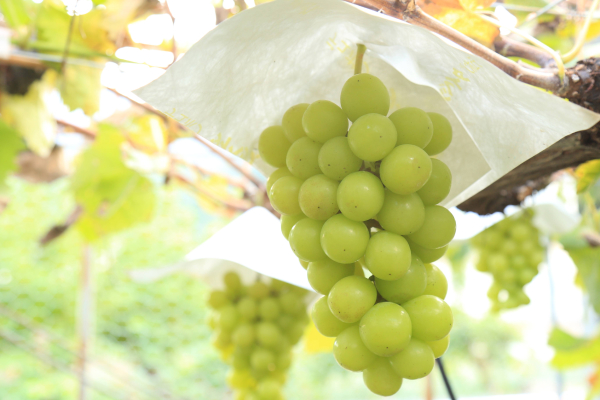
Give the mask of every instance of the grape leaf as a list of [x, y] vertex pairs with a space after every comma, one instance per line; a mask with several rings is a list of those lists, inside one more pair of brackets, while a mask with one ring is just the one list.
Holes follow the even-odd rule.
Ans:
[[135, 148], [149, 154], [165, 151], [168, 143], [168, 130], [163, 119], [155, 115], [147, 114], [136, 118], [128, 125], [126, 134], [129, 141], [133, 144]]
[[589, 339], [584, 339], [576, 338], [559, 329], [555, 328], [552, 332], [549, 339], [549, 345], [555, 348], [555, 355], [550, 364], [559, 369], [566, 369], [580, 366], [600, 360], [600, 336]]
[[102, 70], [95, 68], [78, 65], [67, 65], [64, 71], [63, 81], [59, 86], [62, 99], [65, 104], [72, 110], [81, 108], [85, 114], [91, 116], [99, 110], [100, 102], [100, 92], [102, 87], [100, 79]]
[[71, 179], [71, 185], [76, 201], [83, 207], [83, 213], [77, 222], [76, 227], [88, 241], [92, 241], [104, 235], [122, 230], [138, 223], [148, 221], [152, 218], [155, 202], [155, 194], [152, 182], [137, 172], [126, 167], [122, 160], [120, 148], [125, 139], [118, 129], [110, 125], [100, 124], [98, 131], [98, 135], [93, 145], [87, 150], [81, 154], [77, 168]]
[[18, 153], [25, 149], [25, 145], [17, 132], [8, 126], [4, 121], [0, 120], [0, 186], [2, 186], [5, 179], [9, 173], [17, 169], [17, 165], [15, 161]]
[[585, 288], [588, 293], [590, 302], [597, 313], [600, 313], [600, 248], [582, 247], [584, 248], [565, 248], [568, 252], [573, 261], [577, 267], [580, 276]]
[[600, 160], [592, 160], [578, 166], [575, 172], [575, 175], [577, 179], [577, 193], [583, 192], [589, 189], [600, 177]]
[[23, 44], [28, 40], [30, 33], [31, 14], [33, 14], [33, 9], [38, 5], [26, 0], [0, 0], [0, 9], [6, 23], [12, 30], [12, 37], [15, 42]]
[[52, 70], [47, 70], [41, 79], [31, 84], [28, 91], [24, 96], [3, 94], [0, 106], [0, 111], [5, 121], [18, 132], [25, 140], [29, 149], [42, 157], [47, 157], [54, 145], [54, 141], [56, 133], [56, 122], [48, 108], [49, 96], [54, 89], [57, 76], [56, 72]]

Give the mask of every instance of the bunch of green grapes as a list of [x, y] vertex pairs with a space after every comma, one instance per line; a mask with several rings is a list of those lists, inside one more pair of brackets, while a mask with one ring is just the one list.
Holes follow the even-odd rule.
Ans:
[[[448, 283], [441, 271], [430, 263], [442, 257], [455, 234], [456, 224], [453, 215], [439, 204], [450, 193], [451, 171], [442, 161], [431, 157], [448, 148], [452, 138], [452, 126], [444, 116], [412, 107], [401, 108], [388, 115], [390, 101], [387, 88], [377, 77], [365, 73], [355, 75], [344, 84], [341, 94], [341, 107], [327, 100], [295, 105], [284, 113], [281, 125], [268, 127], [260, 135], [258, 147], [261, 158], [276, 169], [268, 178], [267, 187], [272, 206], [281, 214], [281, 231], [307, 271], [310, 285], [323, 296], [312, 308], [312, 317], [318, 330], [326, 336], [335, 337], [334, 354], [340, 366], [353, 371], [363, 371], [365, 386], [378, 395], [392, 395], [398, 391], [404, 379], [417, 379], [428, 375], [434, 364], [434, 359], [444, 353], [453, 321], [451, 309], [444, 301]], [[366, 278], [362, 267], [371, 274]]]
[[492, 273], [494, 281], [487, 293], [492, 303], [492, 311], [515, 308], [521, 305], [529, 304], [530, 300], [522, 288], [538, 274], [538, 267], [544, 258], [544, 250], [540, 242], [540, 234], [538, 230], [532, 223], [533, 210], [526, 210], [519, 215], [507, 218], [488, 228], [471, 239], [471, 244], [479, 251], [479, 258], [476, 267], [479, 271]]
[[259, 281], [244, 287], [237, 273], [229, 272], [224, 275], [225, 290], [212, 290], [207, 303], [213, 310], [209, 317], [209, 325], [214, 331], [213, 345], [219, 350], [222, 358], [231, 368], [227, 376], [227, 382], [235, 391], [235, 400], [275, 400], [282, 399], [282, 387], [286, 379], [286, 372], [292, 362], [292, 348], [301, 339], [308, 321], [304, 299], [308, 291], [277, 280], [271, 280], [269, 284]]

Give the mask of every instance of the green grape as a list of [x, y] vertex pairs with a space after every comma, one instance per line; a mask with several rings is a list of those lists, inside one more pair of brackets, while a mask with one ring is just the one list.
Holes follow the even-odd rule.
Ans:
[[488, 290], [487, 294], [488, 298], [492, 299], [497, 299], [499, 295], [502, 290], [502, 286], [498, 283], [496, 282], [492, 284]]
[[416, 192], [417, 193], [425, 205], [434, 205], [439, 203], [447, 197], [450, 191], [452, 178], [451, 172], [445, 163], [437, 159], [431, 159], [432, 165], [432, 170], [430, 178], [424, 186]]
[[299, 341], [302, 337], [304, 333], [306, 323], [303, 321], [298, 321], [290, 328], [288, 332], [286, 332], [287, 337], [292, 345], [294, 345], [299, 342]]
[[528, 262], [527, 257], [521, 254], [516, 254], [510, 258], [510, 264], [511, 264], [513, 268], [518, 270], [526, 268], [528, 266]]
[[327, 258], [321, 246], [321, 241], [320, 237], [324, 223], [323, 221], [317, 221], [309, 218], [305, 218], [297, 222], [290, 231], [289, 239], [290, 245], [295, 254], [301, 259], [307, 261], [319, 261]]
[[282, 398], [281, 384], [277, 381], [273, 379], [265, 379], [260, 381], [257, 386], [256, 391], [258, 395], [260, 400], [277, 400]]
[[238, 274], [232, 271], [228, 271], [223, 277], [223, 279], [226, 289], [227, 290], [231, 292], [238, 292], [240, 291], [242, 287], [242, 283], [240, 278]]
[[386, 116], [389, 110], [390, 104], [390, 97], [387, 89], [380, 79], [370, 74], [365, 73], [361, 73], [353, 76], [346, 81], [341, 91], [340, 102], [342, 108], [345, 113], [352, 122], [364, 115], [372, 113], [380, 114]]
[[281, 218], [281, 231], [283, 235], [286, 239], [289, 239], [289, 235], [292, 228], [296, 223], [302, 219], [306, 218], [307, 216], [302, 213], [298, 213], [300, 214], [292, 215], [282, 215]]
[[427, 113], [419, 108], [411, 107], [404, 107], [393, 112], [388, 118], [394, 123], [398, 136], [397, 145], [406, 144], [411, 144], [423, 148], [429, 144], [433, 135], [433, 124]]
[[230, 331], [236, 327], [240, 318], [239, 314], [235, 306], [230, 304], [222, 307], [219, 310], [218, 324], [221, 329], [225, 331]]
[[508, 269], [497, 275], [499, 276], [496, 278], [501, 281], [507, 285], [514, 284], [516, 280], [517, 276], [515, 271], [511, 269]]
[[430, 341], [425, 343], [432, 349], [434, 356], [434, 358], [438, 358], [440, 357], [445, 353], [449, 346], [449, 335], [448, 335], [442, 339], [435, 341]]
[[356, 372], [364, 370], [376, 361], [378, 357], [365, 346], [360, 336], [358, 325], [347, 326], [339, 335], [334, 342], [333, 351], [334, 356], [339, 365], [345, 369]]
[[539, 249], [536, 249], [528, 255], [530, 265], [537, 267], [544, 259], [544, 255], [543, 251]]
[[391, 232], [381, 231], [372, 236], [368, 243], [364, 258], [367, 269], [377, 278], [384, 280], [393, 281], [402, 278], [407, 272], [411, 264], [411, 252], [408, 244], [405, 239], [401, 236]]
[[330, 139], [337, 136], [344, 136], [348, 129], [348, 120], [345, 114], [341, 108], [332, 102], [325, 100], [321, 100], [311, 103], [304, 113], [302, 120], [303, 127], [308, 137], [317, 142], [324, 143]]
[[255, 335], [255, 331], [253, 325], [247, 323], [239, 325], [233, 332], [232, 337], [232, 341], [236, 346], [246, 347], [250, 346], [254, 343]]
[[239, 313], [242, 319], [248, 320], [252, 320], [257, 316], [258, 310], [258, 306], [256, 300], [249, 296], [247, 296], [240, 299], [236, 306]]
[[239, 389], [248, 389], [254, 380], [249, 370], [244, 370], [232, 369], [227, 373], [226, 377], [226, 381], [232, 388]]
[[303, 213], [311, 219], [323, 221], [334, 215], [339, 211], [337, 199], [338, 186], [338, 182], [322, 174], [318, 174], [307, 179], [301, 186], [299, 194], [299, 203]]
[[385, 195], [383, 205], [377, 216], [377, 219], [385, 230], [401, 235], [407, 235], [416, 231], [422, 226], [425, 216], [425, 208], [420, 198], [415, 192], [407, 195], [399, 195], [385, 188]]
[[394, 125], [386, 116], [372, 113], [364, 115], [357, 119], [352, 125], [348, 133], [348, 143], [353, 153], [362, 160], [374, 162], [382, 159], [388, 155], [396, 145], [397, 135]]
[[421, 148], [408, 144], [396, 146], [382, 161], [380, 168], [380, 176], [381, 180], [386, 187], [393, 192], [398, 194], [405, 195], [416, 192], [424, 186], [430, 177], [432, 168], [432, 163], [430, 157]]
[[424, 149], [430, 156], [436, 155], [444, 151], [450, 144], [452, 140], [452, 126], [446, 118], [440, 114], [432, 112], [427, 113], [433, 124], [433, 135], [430, 142]]
[[291, 174], [296, 177], [304, 180], [314, 175], [321, 173], [318, 162], [318, 157], [322, 144], [316, 142], [307, 137], [303, 137], [294, 142], [291, 146], [287, 154], [286, 161], [286, 165]]
[[348, 143], [348, 139], [344, 136], [337, 136], [324, 143], [320, 150], [318, 157], [318, 163], [323, 174], [332, 179], [340, 181], [350, 174], [357, 171], [361, 168], [363, 161], [352, 152]]
[[274, 183], [281, 178], [285, 176], [292, 176], [291, 172], [289, 171], [287, 167], [281, 167], [276, 170], [272, 173], [270, 175], [267, 180], [266, 185], [266, 189], [267, 193], [270, 193], [270, 190]]
[[328, 304], [331, 311], [337, 318], [346, 323], [353, 323], [358, 322], [361, 318], [375, 303], [377, 296], [377, 292], [372, 282], [363, 277], [352, 275], [342, 279], [335, 284], [330, 291], [328, 297]]
[[216, 313], [212, 312], [210, 312], [207, 317], [207, 325], [208, 325], [210, 329], [214, 330], [217, 329], [218, 325], [218, 316]]
[[456, 224], [454, 216], [444, 207], [434, 205], [425, 207], [425, 218], [422, 226], [415, 232], [406, 236], [413, 242], [423, 247], [431, 249], [438, 249], [448, 244], [454, 237], [456, 230]]
[[514, 240], [506, 239], [506, 241], [505, 239], [500, 247], [500, 251], [505, 255], [510, 256], [516, 254], [518, 251], [518, 244]]
[[280, 306], [277, 300], [273, 298], [269, 297], [261, 300], [259, 303], [258, 313], [261, 318], [266, 321], [271, 321], [276, 319], [280, 314]]
[[277, 368], [283, 370], [288, 369], [291, 365], [292, 360], [292, 356], [290, 351], [286, 351], [288, 352], [284, 352], [277, 355], [276, 364]]
[[302, 260], [299, 259], [299, 261], [302, 267], [306, 270], [308, 269], [309, 262]]
[[232, 367], [238, 369], [250, 369], [250, 355], [253, 348], [249, 346], [247, 347], [236, 347], [232, 355]]
[[508, 258], [504, 255], [500, 253], [490, 253], [487, 258], [487, 263], [491, 272], [496, 274], [504, 271], [508, 269], [509, 265]]
[[302, 118], [309, 104], [305, 103], [301, 103], [293, 106], [288, 109], [284, 114], [282, 120], [282, 125], [286, 138], [292, 143], [297, 140], [301, 138], [307, 136], [302, 125]]
[[346, 218], [355, 221], [364, 221], [374, 218], [381, 209], [384, 202], [384, 197], [385, 193], [382, 183], [376, 176], [369, 172], [363, 171], [358, 171], [350, 174], [341, 181], [337, 190], [337, 200], [339, 209]]
[[330, 291], [334, 284], [343, 278], [354, 274], [354, 264], [341, 264], [329, 259], [323, 260], [309, 263], [309, 266], [307, 270], [307, 277], [310, 284], [313, 289], [320, 294], [327, 295]]
[[229, 304], [229, 300], [225, 292], [220, 290], [215, 290], [210, 293], [208, 300], [208, 304], [211, 308], [216, 309], [217, 309], [226, 305]]
[[294, 317], [288, 314], [280, 314], [278, 318], [277, 319], [277, 323], [280, 328], [285, 332], [286, 331], [293, 325], [294, 321]]
[[380, 358], [363, 371], [363, 380], [368, 389], [375, 394], [382, 396], [390, 396], [398, 392], [402, 384], [402, 378], [396, 374], [396, 373], [392, 368], [389, 361], [385, 358]]
[[450, 307], [442, 300], [436, 296], [428, 295], [422, 295], [407, 302], [402, 305], [410, 317], [412, 324], [412, 334], [414, 338], [424, 341], [433, 341], [440, 340], [447, 336], [451, 329], [453, 324], [453, 316]]
[[532, 281], [535, 276], [537, 275], [537, 271], [530, 269], [525, 269], [521, 271], [519, 271], [517, 278], [518, 282], [522, 285], [524, 285]]
[[360, 276], [363, 277], [365, 276], [364, 270], [362, 264], [359, 259], [359, 261], [355, 262], [354, 265], [354, 275]]
[[410, 343], [412, 326], [408, 313], [400, 305], [389, 302], [383, 302], [375, 305], [364, 315], [360, 321], [359, 327], [360, 337], [367, 348], [375, 354], [382, 357], [389, 357], [402, 351]]
[[293, 176], [286, 176], [277, 180], [270, 189], [269, 198], [272, 205], [280, 214], [295, 215], [301, 213], [301, 210], [298, 199], [299, 192], [303, 181]]
[[446, 278], [442, 271], [436, 266], [432, 264], [425, 264], [425, 268], [427, 272], [427, 285], [423, 294], [429, 295], [433, 295], [443, 300], [445, 299], [447, 293], [448, 287], [448, 283]]
[[261, 322], [256, 325], [256, 336], [258, 343], [262, 346], [266, 348], [275, 348], [279, 345], [282, 338], [282, 334], [279, 329], [274, 323], [270, 322]]
[[213, 334], [213, 338], [212, 342], [213, 346], [220, 350], [223, 350], [228, 347], [231, 343], [231, 335], [229, 331], [219, 330], [218, 330]]
[[364, 223], [350, 220], [341, 214], [337, 214], [329, 219], [325, 222], [321, 231], [320, 242], [323, 250], [328, 257], [337, 262], [344, 264], [348, 264], [353, 263], [363, 256], [369, 240], [369, 232]]
[[402, 278], [392, 281], [375, 278], [375, 285], [380, 295], [387, 300], [395, 303], [400, 304], [423, 294], [427, 286], [427, 272], [425, 267], [421, 260], [416, 256], [412, 254], [410, 267]]
[[267, 163], [272, 166], [278, 168], [286, 166], [286, 155], [291, 145], [290, 141], [285, 137], [284, 129], [280, 126], [272, 126], [265, 129], [260, 135], [258, 143], [258, 149], [260, 157]]
[[390, 363], [395, 372], [403, 378], [413, 380], [422, 378], [428, 375], [433, 369], [435, 362], [435, 358], [432, 349], [425, 343], [417, 339], [411, 339], [408, 345], [400, 352], [390, 357]]
[[250, 358], [250, 361], [252, 368], [261, 371], [273, 370], [275, 367], [275, 358], [274, 354], [270, 351], [263, 348], [257, 347], [253, 352]]
[[264, 282], [258, 281], [254, 283], [248, 288], [248, 294], [251, 298], [259, 300], [264, 298], [268, 296], [269, 292], [269, 287]]
[[302, 312], [304, 308], [303, 300], [299, 295], [293, 292], [288, 292], [280, 295], [280, 303], [282, 310], [286, 313], [294, 315]]
[[[327, 297], [323, 296], [316, 302], [314, 304], [311, 310], [311, 318], [316, 328], [323, 336], [330, 337], [335, 337], [339, 335], [351, 325], [341, 321], [333, 315], [327, 303]], [[335, 347], [334, 349], [334, 356], [335, 354]]]
[[537, 233], [530, 229], [529, 225], [523, 221], [524, 222], [519, 222], [515, 223], [510, 233], [512, 237], [515, 241], [520, 242], [524, 241], [528, 239], [532, 236], [537, 236]]

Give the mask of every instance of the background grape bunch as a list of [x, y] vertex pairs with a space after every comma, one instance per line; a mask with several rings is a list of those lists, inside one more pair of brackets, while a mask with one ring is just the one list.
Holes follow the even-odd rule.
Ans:
[[479, 251], [479, 258], [476, 267], [479, 271], [492, 273], [494, 281], [487, 293], [492, 303], [492, 311], [515, 308], [521, 305], [529, 304], [530, 300], [522, 288], [538, 274], [538, 267], [544, 258], [544, 249], [540, 243], [540, 232], [532, 223], [533, 212], [530, 208], [520, 214], [504, 219], [472, 238], [470, 242]]
[[[318, 330], [325, 336], [336, 337], [333, 354], [341, 366], [352, 371], [363, 371], [365, 386], [378, 395], [392, 395], [398, 391], [404, 379], [419, 379], [429, 374], [436, 358], [445, 352], [453, 319], [451, 310], [444, 300], [448, 283], [442, 272], [431, 263], [443, 255], [456, 230], [455, 217], [446, 209], [438, 205], [450, 193], [451, 171], [442, 161], [430, 157], [440, 153], [450, 145], [453, 128], [444, 116], [411, 107], [400, 108], [387, 117], [390, 104], [388, 90], [377, 77], [363, 73], [354, 75], [342, 87], [340, 106], [325, 100], [293, 106], [284, 113], [281, 126], [266, 127], [259, 139], [259, 152], [262, 159], [277, 169], [268, 178], [267, 187], [272, 207], [281, 214], [281, 231], [307, 271], [309, 281], [314, 290], [323, 295], [313, 306], [311, 316]], [[372, 274], [368, 279], [363, 275], [363, 267]]]
[[235, 391], [234, 400], [274, 400], [283, 399], [282, 387], [286, 379], [286, 373], [292, 361], [292, 348], [301, 338], [308, 322], [304, 300], [308, 291], [277, 280], [271, 280], [269, 284], [259, 281], [247, 287], [243, 286], [239, 276], [233, 272], [229, 272], [224, 275], [225, 290], [213, 290], [208, 297], [208, 304], [213, 311], [209, 317], [209, 325], [214, 331], [213, 345], [220, 351], [222, 359], [232, 367], [227, 376], [227, 382]]

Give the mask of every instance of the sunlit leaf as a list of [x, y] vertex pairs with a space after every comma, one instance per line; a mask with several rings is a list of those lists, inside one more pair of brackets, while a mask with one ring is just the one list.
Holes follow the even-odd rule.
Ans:
[[494, 3], [494, 0], [459, 0], [459, 1], [461, 5], [464, 10], [472, 11], [477, 9], [486, 8], [490, 6]]
[[127, 127], [126, 135], [128, 140], [136, 149], [149, 154], [165, 151], [168, 141], [168, 131], [164, 119], [154, 115], [147, 114], [136, 118]]
[[44, 74], [41, 80], [36, 81], [30, 85], [28, 92], [24, 96], [3, 94], [2, 101], [0, 108], [4, 120], [17, 131], [25, 140], [29, 149], [43, 157], [48, 156], [53, 146], [56, 133], [56, 122], [49, 110], [48, 106], [51, 101], [50, 96], [52, 91], [55, 87], [57, 75], [55, 71], [51, 70], [47, 70]]
[[0, 0], [0, 11], [4, 17], [4, 20], [8, 26], [13, 30], [13, 38], [17, 43], [21, 43], [27, 40], [30, 32], [30, 27], [31, 17], [33, 14], [33, 10], [38, 6], [34, 3], [27, 0]]
[[150, 220], [153, 214], [155, 202], [155, 197], [153, 184], [139, 173], [126, 167], [121, 158], [120, 146], [125, 139], [116, 128], [106, 125], [100, 125], [98, 137], [92, 146], [80, 156], [79, 163], [71, 181], [72, 188], [76, 201], [83, 207], [83, 213], [76, 225], [85, 238], [91, 241], [107, 234], [125, 229], [135, 224]]
[[598, 314], [600, 311], [600, 248], [583, 247], [585, 248], [566, 248], [573, 261], [577, 267], [582, 281], [589, 296], [590, 302]]
[[5, 179], [8, 174], [17, 169], [16, 158], [19, 152], [25, 149], [25, 145], [17, 132], [8, 126], [4, 121], [0, 120], [0, 187], [2, 186]]
[[136, 15], [140, 6], [146, 2], [143, 0], [130, 0], [126, 1], [118, 0], [105, 0], [104, 5], [106, 8], [105, 27], [111, 40], [117, 40], [118, 36], [123, 34], [127, 25]]
[[67, 65], [63, 73], [62, 81], [59, 85], [62, 99], [65, 104], [72, 110], [81, 108], [85, 114], [91, 116], [99, 110], [101, 85], [100, 78], [102, 71], [101, 69], [78, 65]]
[[590, 188], [600, 177], [600, 160], [592, 160], [578, 166], [575, 173], [577, 180], [577, 192], [580, 193]]
[[555, 328], [550, 337], [549, 343], [555, 350], [555, 355], [551, 362], [554, 367], [560, 369], [566, 369], [581, 366], [600, 360], [600, 337], [596, 337], [591, 339], [580, 339], [573, 337], [565, 332]]

